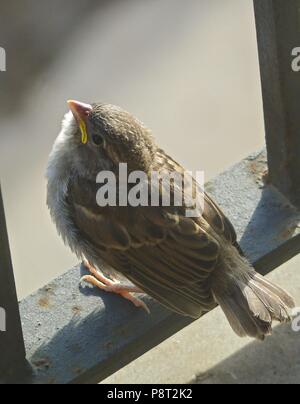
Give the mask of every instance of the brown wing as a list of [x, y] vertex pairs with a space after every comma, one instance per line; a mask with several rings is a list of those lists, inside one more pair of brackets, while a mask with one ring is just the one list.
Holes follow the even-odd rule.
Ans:
[[[205, 201], [204, 206], [204, 210], [202, 215], [205, 220], [212, 226], [214, 230], [218, 235], [222, 236], [226, 239], [233, 244], [235, 244], [237, 239], [236, 233], [234, 228], [232, 224], [219, 207], [211, 198], [207, 193], [204, 193], [204, 197]], [[158, 170], [162, 169], [167, 167], [169, 171], [175, 170], [181, 172], [185, 171], [182, 167], [169, 156], [165, 154], [163, 150], [159, 150], [157, 154], [157, 162]], [[196, 187], [195, 180], [193, 178], [193, 186]]]
[[[222, 236], [233, 244], [236, 238], [234, 230], [230, 223], [210, 198], [206, 194], [203, 216], [196, 219], [184, 217], [185, 209], [174, 207], [165, 208], [161, 207], [115, 208], [111, 207], [101, 208], [96, 205], [96, 185], [77, 178], [72, 184], [69, 191], [69, 202], [73, 209], [74, 221], [83, 236], [93, 247], [100, 257], [151, 296], [175, 312], [197, 318], [204, 311], [210, 310], [215, 304], [210, 289], [210, 277], [217, 264], [220, 250], [216, 235]], [[162, 168], [172, 170], [183, 170], [180, 166], [162, 152], [159, 152], [156, 170]]]

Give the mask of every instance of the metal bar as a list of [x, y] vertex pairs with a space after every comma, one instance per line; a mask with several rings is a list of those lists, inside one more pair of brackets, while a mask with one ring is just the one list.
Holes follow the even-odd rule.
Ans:
[[[94, 289], [79, 289], [79, 282], [81, 274], [77, 266], [21, 302], [20, 306], [28, 359], [32, 366], [32, 374], [18, 381], [24, 383], [86, 383], [99, 382], [155, 346], [187, 325], [191, 323], [191, 319], [173, 314], [149, 298], [144, 297], [151, 310], [151, 316], [120, 298]], [[236, 166], [222, 174], [208, 185], [207, 189], [221, 206], [235, 226], [242, 248], [250, 260], [261, 272], [265, 274], [293, 256], [300, 251], [300, 236], [299, 231], [300, 213], [286, 202], [285, 198], [273, 187], [264, 187], [262, 180], [264, 172], [267, 166], [265, 153], [259, 153], [244, 160]]]
[[300, 207], [300, 123], [299, 107], [300, 103], [300, 72], [295, 68], [296, 48], [300, 46], [300, 0], [254, 0], [261, 74], [264, 108], [269, 170], [269, 176], [271, 181], [295, 206]]
[[4, 381], [9, 382], [10, 378], [16, 377], [14, 375], [23, 369], [25, 365], [25, 349], [16, 291], [10, 252], [3, 203], [1, 190], [0, 186], [0, 381]]

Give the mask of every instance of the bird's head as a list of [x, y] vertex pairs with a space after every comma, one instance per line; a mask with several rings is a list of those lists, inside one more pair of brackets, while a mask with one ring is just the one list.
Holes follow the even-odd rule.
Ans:
[[150, 131], [139, 121], [129, 113], [116, 106], [98, 103], [92, 104], [87, 104], [73, 100], [68, 102], [71, 112], [66, 117], [63, 126], [60, 143], [65, 142], [64, 148], [72, 151], [69, 155], [77, 164], [92, 172], [99, 171], [105, 169], [113, 169], [118, 167], [119, 163], [128, 163], [128, 171], [138, 170], [146, 172], [150, 171], [156, 147]]

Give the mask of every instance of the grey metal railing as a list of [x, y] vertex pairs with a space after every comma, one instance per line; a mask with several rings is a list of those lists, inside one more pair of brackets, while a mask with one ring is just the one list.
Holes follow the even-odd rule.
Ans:
[[[49, 383], [61, 383], [98, 382], [124, 366], [190, 323], [189, 319], [171, 313], [149, 298], [145, 297], [152, 312], [151, 316], [134, 308], [113, 295], [87, 290], [88, 298], [78, 291], [80, 275], [79, 267], [74, 268], [21, 302], [19, 307], [17, 301], [2, 202], [0, 198], [0, 307], [5, 308], [7, 315], [7, 332], [0, 332], [0, 382]], [[245, 253], [258, 271], [265, 274], [300, 252], [300, 237], [299, 230], [300, 182], [298, 157], [300, 153], [300, 111], [297, 106], [300, 99], [300, 73], [292, 69], [293, 49], [300, 46], [300, 0], [254, 0], [262, 81], [268, 157], [268, 165], [265, 151], [254, 154], [219, 176], [207, 185], [208, 191], [212, 194], [236, 227], [240, 243]], [[267, 166], [269, 170], [269, 178], [266, 182]], [[25, 356], [24, 344], [27, 352], [27, 362]], [[20, 322], [19, 309], [21, 313], [22, 327]]]
[[293, 49], [300, 47], [300, 0], [254, 0], [262, 81], [267, 146], [270, 181], [296, 206], [300, 208], [300, 115], [299, 111], [300, 73], [292, 69]]
[[1, 317], [0, 346], [0, 375], [5, 374], [10, 378], [18, 369], [18, 371], [25, 365], [25, 347], [23, 337], [20, 317], [11, 259], [7, 232], [3, 204], [1, 189], [0, 187], [0, 306], [2, 309]]

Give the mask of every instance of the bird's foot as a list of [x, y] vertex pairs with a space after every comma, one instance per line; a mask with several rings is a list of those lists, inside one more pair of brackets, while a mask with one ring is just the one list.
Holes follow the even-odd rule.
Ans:
[[123, 285], [119, 282], [115, 280], [112, 280], [106, 277], [102, 274], [94, 267], [87, 261], [84, 261], [83, 264], [92, 275], [87, 275], [83, 277], [80, 282], [87, 282], [100, 289], [107, 292], [118, 294], [127, 300], [131, 301], [135, 306], [144, 309], [150, 315], [150, 311], [147, 305], [140, 299], [131, 294], [134, 293], [145, 293], [137, 287], [128, 285]]

